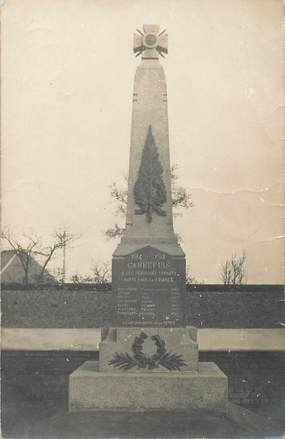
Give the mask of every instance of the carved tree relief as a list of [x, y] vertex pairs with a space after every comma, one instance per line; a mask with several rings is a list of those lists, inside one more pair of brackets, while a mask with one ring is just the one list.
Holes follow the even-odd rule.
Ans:
[[165, 216], [166, 212], [162, 210], [162, 205], [167, 201], [166, 191], [163, 179], [163, 169], [159, 159], [159, 155], [152, 132], [151, 125], [149, 127], [143, 151], [137, 180], [134, 187], [134, 194], [135, 202], [140, 208], [135, 210], [135, 214], [140, 214], [138, 215], [146, 214], [147, 221], [151, 224], [153, 212], [160, 216]]

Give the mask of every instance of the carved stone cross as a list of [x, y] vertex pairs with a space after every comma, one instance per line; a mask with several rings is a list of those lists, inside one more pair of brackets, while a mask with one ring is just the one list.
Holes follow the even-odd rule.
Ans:
[[143, 31], [137, 29], [136, 33], [134, 33], [134, 53], [138, 56], [143, 53], [143, 58], [157, 58], [159, 53], [163, 57], [168, 51], [168, 36], [165, 30], [159, 33], [160, 27], [159, 25], [143, 25]]

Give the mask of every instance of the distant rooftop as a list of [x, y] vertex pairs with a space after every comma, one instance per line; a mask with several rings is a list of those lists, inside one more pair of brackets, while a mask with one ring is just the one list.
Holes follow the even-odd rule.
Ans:
[[[16, 250], [12, 249], [10, 250], [5, 250], [1, 251], [1, 282], [6, 284], [14, 283], [18, 283], [20, 284], [25, 283], [25, 272], [23, 266], [19, 257]], [[42, 267], [39, 262], [37, 262], [35, 258], [31, 256], [30, 266], [28, 272], [28, 283], [34, 284], [38, 283]], [[46, 270], [41, 280], [42, 283], [57, 283], [57, 279]]]

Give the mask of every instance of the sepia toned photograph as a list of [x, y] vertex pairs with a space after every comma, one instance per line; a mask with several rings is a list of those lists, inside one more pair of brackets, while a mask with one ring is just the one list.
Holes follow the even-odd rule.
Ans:
[[284, 0], [45, 0], [5, 0], [1, 2], [1, 338], [1, 437], [9, 439], [200, 439], [285, 438], [284, 147], [285, 134], [284, 103]]

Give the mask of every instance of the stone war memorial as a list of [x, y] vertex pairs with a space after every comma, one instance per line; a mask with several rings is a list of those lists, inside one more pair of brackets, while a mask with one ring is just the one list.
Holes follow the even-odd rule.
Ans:
[[126, 222], [125, 232], [113, 255], [112, 266], [112, 282], [113, 298], [116, 309], [116, 326], [102, 329], [102, 340], [99, 346], [99, 361], [87, 361], [69, 376], [69, 408], [70, 412], [90, 410], [126, 410], [130, 411], [207, 409], [227, 412], [228, 388], [227, 376], [212, 362], [198, 363], [197, 329], [193, 327], [187, 327], [184, 315], [185, 285], [185, 255], [174, 232], [173, 224], [168, 124], [167, 91], [165, 75], [158, 58], [167, 54], [168, 35], [165, 30], [161, 31], [159, 25], [145, 25], [134, 34], [134, 54], [142, 58], [137, 68], [134, 81]]

